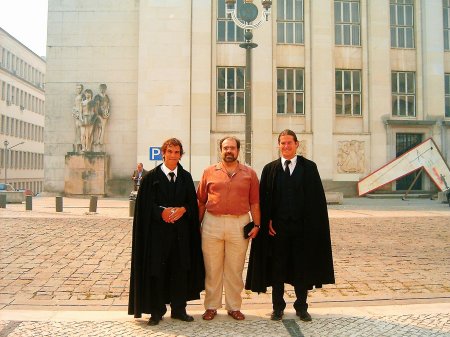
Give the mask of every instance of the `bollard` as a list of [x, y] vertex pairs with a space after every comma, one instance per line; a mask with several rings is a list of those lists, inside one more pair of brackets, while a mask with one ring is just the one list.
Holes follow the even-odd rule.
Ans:
[[32, 197], [31, 195], [27, 195], [26, 198], [25, 202], [26, 206], [26, 210], [29, 211], [33, 210], [32, 209]]
[[96, 196], [91, 196], [90, 199], [89, 212], [94, 213], [97, 211], [97, 203], [98, 197]]
[[55, 199], [56, 208], [56, 212], [63, 212], [63, 197], [61, 196], [56, 196]]
[[135, 207], [135, 205], [136, 201], [134, 200], [130, 200], [129, 203], [129, 217], [134, 217]]
[[6, 208], [6, 194], [0, 194], [0, 208]]

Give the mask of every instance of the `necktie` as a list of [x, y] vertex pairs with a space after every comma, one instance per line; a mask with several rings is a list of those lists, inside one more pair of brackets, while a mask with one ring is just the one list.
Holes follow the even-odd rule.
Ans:
[[175, 194], [175, 181], [174, 176], [175, 178], [175, 173], [173, 172], [169, 172], [170, 179], [169, 188], [169, 195], [171, 199], [174, 198]]
[[284, 170], [287, 175], [290, 176], [289, 164], [292, 162], [290, 160], [286, 160], [285, 163], [285, 168]]

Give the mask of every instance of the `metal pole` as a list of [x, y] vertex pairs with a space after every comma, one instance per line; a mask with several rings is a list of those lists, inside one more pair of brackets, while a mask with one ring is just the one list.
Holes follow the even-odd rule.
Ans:
[[251, 74], [251, 53], [252, 47], [247, 46], [246, 51], [246, 65], [245, 78], [246, 76], [245, 83], [245, 163], [251, 167], [252, 161], [251, 153], [252, 147], [252, 115], [251, 92], [251, 87], [252, 83]]
[[4, 158], [5, 170], [4, 179], [4, 183], [7, 184], [7, 174], [8, 162], [8, 158], [7, 154], [9, 142], [6, 139], [4, 142]]
[[407, 196], [411, 190], [421, 174], [423, 170], [423, 166], [415, 177], [413, 181], [410, 185], [408, 189], [406, 191], [403, 197], [402, 198], [403, 201], [407, 200]]

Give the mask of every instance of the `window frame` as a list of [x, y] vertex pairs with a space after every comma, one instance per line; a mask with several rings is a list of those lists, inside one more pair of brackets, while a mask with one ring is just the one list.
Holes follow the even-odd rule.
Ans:
[[[244, 30], [236, 25], [232, 19], [232, 18], [227, 16], [226, 11], [226, 5], [225, 0], [217, 0], [216, 19], [216, 42], [221, 43], [240, 43], [245, 41], [244, 36]], [[237, 0], [236, 5], [237, 13], [239, 13], [238, 9], [244, 2], [244, 0]], [[222, 31], [221, 27], [223, 24], [223, 39], [220, 39], [222, 35], [221, 32]], [[232, 34], [233, 38], [229, 38]], [[232, 32], [229, 31], [232, 30]]]
[[[282, 116], [286, 115], [293, 116], [305, 116], [305, 72], [304, 68], [296, 67], [277, 67], [276, 72], [277, 70], [276, 109], [277, 116]], [[283, 111], [281, 111], [279, 101], [281, 95], [283, 98]], [[301, 107], [299, 112], [298, 105], [298, 96], [301, 96]], [[280, 80], [280, 72], [283, 72], [283, 77], [282, 82]], [[291, 81], [289, 79], [289, 72], [292, 72]], [[279, 84], [283, 82], [283, 86], [281, 89]], [[299, 79], [302, 83], [297, 83]], [[291, 111], [289, 111], [289, 107], [291, 107]]]
[[[358, 117], [362, 117], [362, 70], [358, 69], [335, 69], [335, 116]], [[350, 105], [345, 104], [346, 100], [349, 96], [350, 100]], [[347, 106], [351, 106], [348, 114], [347, 110]], [[339, 105], [340, 109], [338, 111], [338, 102], [343, 102]], [[350, 83], [346, 83], [346, 79], [350, 79]], [[356, 74], [358, 83], [356, 83], [355, 78]], [[340, 84], [338, 78], [338, 74], [340, 78]], [[358, 100], [355, 98], [358, 97]]]
[[[416, 76], [415, 72], [405, 71], [393, 71], [391, 74], [391, 93], [392, 98], [391, 105], [392, 109], [391, 114], [393, 117], [412, 118], [416, 117]], [[411, 114], [409, 110], [410, 99], [412, 98], [413, 110]], [[411, 90], [409, 83], [410, 81], [413, 87]], [[406, 107], [403, 114], [402, 107]], [[412, 80], [408, 78], [409, 75], [412, 76]], [[401, 88], [404, 87], [404, 90]]]
[[[216, 70], [216, 113], [220, 115], [245, 115], [245, 67], [241, 66], [218, 66]], [[222, 82], [220, 73], [223, 68], [225, 74], [223, 77], [223, 88], [221, 85]], [[230, 111], [230, 100], [233, 99], [233, 111]], [[234, 81], [232, 85], [228, 82], [232, 76]], [[223, 100], [223, 109], [218, 106]], [[242, 101], [242, 106], [238, 103], [240, 98]], [[232, 69], [233, 75], [229, 74]], [[223, 98], [219, 97], [223, 94]]]
[[450, 0], [442, 0], [443, 4], [443, 30], [444, 46], [444, 50], [446, 51], [450, 51]]
[[277, 37], [276, 35], [277, 44], [300, 45], [304, 45], [305, 31], [304, 22], [305, 18], [304, 11], [304, 0], [277, 0], [277, 16], [276, 21]]
[[450, 73], [446, 73], [444, 74], [445, 90], [445, 107], [444, 114], [445, 118], [450, 118]]
[[[391, 48], [406, 49], [415, 49], [415, 28], [414, 24], [415, 20], [414, 15], [415, 15], [414, 0], [390, 0], [390, 32]], [[411, 23], [408, 25], [408, 9], [410, 9], [410, 19]], [[410, 32], [410, 38], [409, 40], [408, 32]], [[411, 43], [408, 45], [409, 41]]]
[[[360, 0], [335, 0], [334, 3], [335, 36], [335, 45], [342, 46], [361, 46], [361, 5]], [[347, 16], [345, 10], [347, 6], [348, 8], [349, 12]], [[348, 30], [348, 43], [346, 40], [346, 33]], [[356, 19], [354, 12], [356, 9], [357, 15]], [[357, 35], [357, 41], [355, 41], [355, 35]], [[354, 9], [354, 4], [358, 8]], [[339, 10], [339, 18], [338, 15], [337, 10]]]

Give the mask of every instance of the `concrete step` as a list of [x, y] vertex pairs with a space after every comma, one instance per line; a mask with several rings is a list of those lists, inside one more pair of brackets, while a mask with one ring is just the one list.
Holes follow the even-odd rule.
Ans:
[[[404, 193], [383, 193], [385, 194], [379, 193], [372, 193], [366, 195], [367, 198], [376, 199], [402, 199], [404, 195]], [[409, 199], [431, 199], [431, 198], [433, 194], [431, 193], [411, 193], [407, 195], [408, 200]]]

